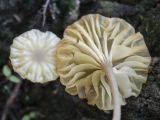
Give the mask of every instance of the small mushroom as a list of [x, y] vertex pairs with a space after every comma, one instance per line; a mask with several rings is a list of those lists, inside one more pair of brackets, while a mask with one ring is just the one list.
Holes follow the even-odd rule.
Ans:
[[55, 47], [60, 40], [56, 35], [48, 31], [46, 32], [42, 32], [38, 30], [34, 29], [31, 30], [26, 32], [20, 35], [13, 40], [13, 44], [11, 46], [10, 54], [10, 58], [14, 71], [16, 71], [22, 78], [27, 79], [33, 82], [43, 83], [46, 82], [53, 80], [56, 80], [58, 76], [56, 72], [55, 63]]
[[114, 109], [113, 120], [120, 120], [121, 113], [120, 106], [126, 104], [125, 99], [131, 96], [137, 97], [140, 93], [142, 86], [142, 84], [146, 82], [149, 64], [150, 64], [151, 58], [141, 33], [135, 33], [135, 29], [128, 23], [124, 20], [119, 18], [109, 18], [96, 14], [90, 14], [83, 17], [82, 18], [66, 28], [64, 33], [64, 37], [60, 43], [58, 44], [56, 57], [57, 63], [57, 73], [59, 74], [61, 83], [66, 87], [65, 89], [69, 94], [74, 95], [78, 95], [80, 98], [88, 100], [88, 104], [92, 105], [96, 105], [100, 109], [106, 111]]

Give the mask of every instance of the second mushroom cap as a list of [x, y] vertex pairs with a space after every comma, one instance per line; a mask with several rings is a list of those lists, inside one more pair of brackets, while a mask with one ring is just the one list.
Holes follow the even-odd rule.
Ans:
[[117, 85], [118, 85], [120, 104], [122, 105], [126, 104], [125, 99], [131, 96], [139, 96], [142, 86], [142, 84], [146, 82], [148, 69], [151, 59], [143, 37], [141, 33], [135, 33], [135, 29], [128, 23], [124, 20], [117, 18], [109, 18], [96, 14], [91, 14], [83, 17], [78, 21], [67, 27], [64, 33], [64, 37], [57, 47], [57, 71], [60, 77], [60, 81], [66, 87], [65, 90], [72, 95], [78, 95], [80, 98], [88, 100], [88, 104], [92, 105], [96, 105], [100, 109], [105, 110], [112, 110], [114, 105], [113, 100], [113, 95], [111, 91], [111, 87], [109, 83], [108, 76], [105, 71], [104, 65], [107, 61], [112, 67], [113, 73], [116, 79]]

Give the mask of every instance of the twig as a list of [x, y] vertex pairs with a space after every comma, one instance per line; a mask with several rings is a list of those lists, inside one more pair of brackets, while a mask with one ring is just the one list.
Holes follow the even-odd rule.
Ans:
[[50, 0], [46, 0], [45, 4], [43, 6], [43, 12], [42, 13], [43, 17], [42, 26], [44, 27], [46, 19], [46, 13]]
[[6, 105], [2, 114], [1, 120], [6, 120], [8, 112], [13, 103], [14, 103], [15, 99], [17, 96], [18, 95], [21, 84], [22, 83], [20, 83], [16, 85], [11, 95], [7, 101]]

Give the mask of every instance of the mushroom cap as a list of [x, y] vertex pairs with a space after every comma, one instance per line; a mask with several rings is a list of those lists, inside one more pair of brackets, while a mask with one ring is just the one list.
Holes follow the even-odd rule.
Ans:
[[55, 50], [56, 46], [60, 40], [56, 35], [51, 32], [47, 31], [48, 32], [42, 32], [38, 30], [34, 29], [31, 30], [26, 32], [22, 34], [15, 38], [14, 39], [10, 49], [10, 57], [11, 63], [15, 72], [17, 72], [22, 78], [27, 79], [33, 82], [43, 83], [46, 82], [54, 80], [56, 80], [58, 76], [56, 72], [55, 63]]
[[61, 83], [65, 86], [65, 90], [72, 95], [78, 95], [80, 98], [88, 100], [88, 104], [95, 105], [100, 109], [105, 111], [113, 109], [113, 96], [111, 92], [111, 87], [107, 75], [105, 71], [104, 65], [106, 61], [112, 65], [112, 69], [118, 86], [119, 92], [120, 104], [122, 105], [126, 104], [125, 99], [131, 96], [135, 96], [135, 97], [139, 95], [142, 87], [142, 84], [146, 82], [147, 77], [148, 69], [151, 59], [143, 37], [141, 33], [135, 33], [135, 29], [128, 23], [124, 20], [119, 18], [110, 18], [102, 16], [98, 14], [91, 14], [84, 16], [78, 21], [67, 27], [65, 30], [63, 39], [60, 42], [57, 47], [57, 52], [56, 56], [57, 64], [57, 73], [59, 74]]

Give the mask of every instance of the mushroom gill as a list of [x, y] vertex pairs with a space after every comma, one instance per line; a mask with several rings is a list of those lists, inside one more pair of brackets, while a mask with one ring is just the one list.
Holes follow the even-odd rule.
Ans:
[[139, 32], [135, 34], [135, 29], [131, 25], [125, 21], [119, 18], [109, 18], [96, 14], [90, 14], [83, 17], [78, 21], [67, 27], [65, 30], [63, 39], [60, 42], [57, 47], [56, 62], [57, 73], [59, 74], [61, 83], [66, 87], [65, 89], [69, 94], [74, 95], [78, 95], [80, 98], [88, 100], [88, 104], [92, 105], [96, 105], [100, 109], [106, 111], [114, 109], [113, 120], [119, 120], [121, 113], [120, 106], [126, 104], [125, 99], [131, 96], [135, 96], [135, 97], [139, 95], [142, 87], [142, 84], [146, 82], [148, 69], [151, 59], [147, 48], [145, 44], [143, 36]]
[[26, 32], [20, 35], [13, 40], [13, 44], [11, 46], [10, 54], [10, 58], [14, 71], [16, 71], [22, 78], [27, 79], [33, 82], [43, 83], [46, 82], [57, 79], [58, 76], [56, 72], [55, 63], [55, 50], [56, 46], [60, 40], [56, 35], [48, 31], [46, 32], [42, 32], [38, 30], [34, 29], [31, 30]]

